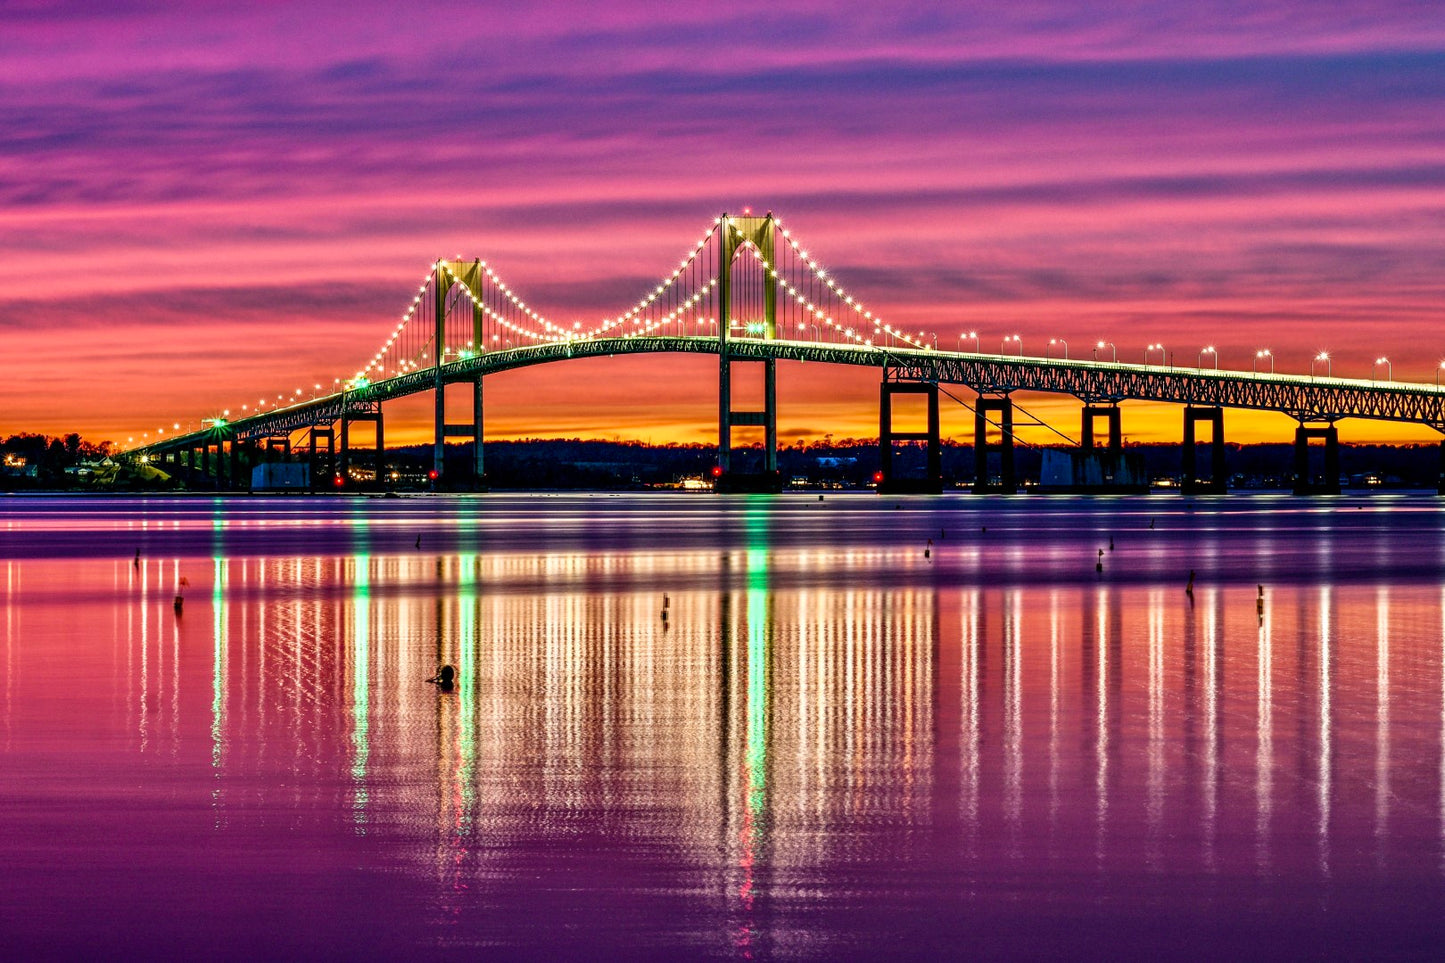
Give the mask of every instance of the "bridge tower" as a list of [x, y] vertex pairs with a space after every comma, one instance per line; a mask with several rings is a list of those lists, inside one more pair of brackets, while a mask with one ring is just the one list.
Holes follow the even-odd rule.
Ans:
[[[730, 331], [735, 293], [733, 263], [739, 252], [750, 246], [755, 248], [765, 262], [776, 270], [776, 245], [777, 223], [769, 211], [765, 216], [722, 216], [719, 223], [720, 236], [717, 291], [720, 371], [719, 386], [719, 434], [716, 490], [721, 491], [781, 491], [781, 481], [777, 464], [776, 398], [776, 361], [772, 358], [735, 357], [729, 346]], [[755, 475], [731, 472], [731, 431], [734, 426], [762, 426], [765, 432], [763, 470]], [[761, 364], [764, 378], [764, 402], [762, 410], [734, 410], [732, 406], [732, 366], [739, 363]], [[777, 280], [775, 273], [764, 270], [761, 287], [763, 310], [761, 337], [770, 340], [776, 338]]]
[[450, 424], [446, 422], [445, 384], [442, 373], [448, 350], [461, 357], [461, 349], [446, 344], [446, 306], [448, 294], [454, 285], [464, 286], [472, 296], [472, 337], [470, 350], [483, 351], [483, 283], [485, 270], [479, 259], [470, 262], [438, 261], [434, 273], [434, 306], [435, 324], [433, 344], [435, 352], [433, 473], [436, 487], [447, 483], [445, 464], [445, 440], [449, 437], [470, 437], [473, 442], [473, 465], [470, 479], [452, 479], [474, 490], [482, 488], [484, 475], [483, 440], [483, 379], [479, 373], [470, 383], [472, 391], [472, 424]]

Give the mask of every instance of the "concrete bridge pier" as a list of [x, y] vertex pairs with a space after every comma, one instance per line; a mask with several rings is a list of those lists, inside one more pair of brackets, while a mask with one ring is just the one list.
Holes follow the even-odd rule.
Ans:
[[[882, 477], [876, 489], [881, 494], [916, 493], [940, 494], [943, 490], [939, 420], [938, 384], [931, 382], [890, 381], [886, 370], [880, 388], [880, 452]], [[892, 398], [899, 394], [921, 394], [927, 397], [927, 426], [924, 432], [897, 432], [892, 427]], [[926, 470], [923, 478], [900, 478], [895, 475], [893, 446], [896, 441], [922, 441], [926, 443]]]
[[[719, 384], [719, 441], [715, 488], [718, 492], [776, 492], [782, 490], [777, 460], [776, 402], [776, 363], [774, 359], [750, 359], [729, 357], [726, 353], [722, 356]], [[755, 363], [763, 366], [764, 406], [762, 410], [735, 410], [732, 406], [731, 393], [732, 366], [741, 363]], [[732, 428], [744, 426], [763, 427], [765, 434], [762, 471], [758, 473], [733, 472], [731, 465]]]
[[381, 402], [368, 402], [355, 406], [343, 406], [340, 422], [339, 465], [338, 472], [343, 481], [343, 485], [350, 485], [350, 425], [354, 422], [375, 422], [374, 486], [380, 487], [384, 484], [385, 465], [384, 420]]
[[[1017, 480], [1014, 463], [1013, 408], [1010, 394], [988, 395], [980, 393], [976, 401], [974, 441], [975, 463], [974, 493], [999, 492], [1013, 494], [1017, 492]], [[1000, 456], [999, 483], [990, 482], [989, 455], [995, 452]], [[989, 438], [990, 421], [1001, 428], [999, 442], [992, 442]], [[990, 419], [990, 413], [998, 417]]]
[[[445, 465], [434, 457], [434, 471], [438, 472], [436, 481], [437, 487], [464, 488], [471, 490], [484, 490], [483, 433], [483, 397], [482, 380], [479, 376], [472, 384], [472, 418], [470, 423], [450, 424], [443, 422], [440, 426], [440, 435], [443, 440], [442, 452], [444, 456], [444, 439], [452, 437], [468, 438], [474, 443], [473, 463], [468, 479], [447, 478]], [[438, 411], [444, 418], [444, 405], [438, 405]]]
[[231, 489], [238, 491], [250, 488], [250, 478], [243, 475], [243, 466], [241, 466], [241, 442], [233, 435], [228, 443], [230, 450], [230, 455], [227, 459], [231, 478]]
[[1437, 493], [1445, 496], [1445, 440], [1440, 443], [1440, 465], [1438, 477]]
[[[1219, 407], [1186, 406], [1184, 413], [1181, 491], [1184, 495], [1194, 494], [1226, 494], [1228, 487], [1228, 481], [1226, 473], [1223, 422], [1223, 409]], [[1196, 427], [1197, 422], [1207, 422], [1210, 426], [1210, 471], [1207, 478], [1201, 479], [1198, 470]]]
[[[478, 375], [473, 384], [473, 420], [472, 424], [473, 434], [473, 488], [478, 491], [487, 490], [484, 456], [484, 424], [483, 379]], [[479, 332], [478, 343], [481, 337]]]
[[1086, 404], [1082, 409], [1081, 448], [1089, 452], [1096, 447], [1094, 427], [1096, 419], [1102, 418], [1106, 419], [1107, 441], [1107, 451], [1113, 457], [1122, 450], [1121, 412], [1117, 405], [1098, 406]]
[[[309, 465], [310, 487], [313, 491], [326, 490], [339, 486], [343, 476], [337, 471], [336, 444], [336, 431], [329, 425], [324, 426], [311, 426], [309, 433]], [[326, 454], [324, 466], [317, 454], [321, 440], [325, 440]]]
[[[1324, 426], [1311, 426], [1301, 423], [1297, 429], [1295, 443], [1295, 479], [1293, 493], [1299, 495], [1340, 494], [1339, 469], [1338, 430], [1332, 422]], [[1310, 468], [1310, 440], [1323, 440], [1324, 446], [1323, 482], [1314, 481]]]
[[214, 479], [217, 490], [227, 490], [232, 487], [233, 476], [230, 470], [230, 461], [227, 455], [224, 438], [218, 437], [214, 444], [215, 448]]

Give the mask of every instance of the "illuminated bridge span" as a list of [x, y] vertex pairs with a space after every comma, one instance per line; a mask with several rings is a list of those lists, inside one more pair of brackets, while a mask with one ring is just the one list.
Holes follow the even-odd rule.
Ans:
[[[881, 368], [880, 429], [884, 490], [937, 490], [941, 485], [938, 418], [939, 385], [959, 385], [974, 392], [976, 489], [1014, 491], [1015, 391], [1070, 394], [1084, 403], [1080, 445], [1054, 464], [1063, 487], [1120, 489], [1138, 485], [1122, 449], [1119, 402], [1131, 399], [1184, 405], [1184, 490], [1224, 491], [1223, 409], [1233, 408], [1280, 412], [1296, 419], [1296, 491], [1330, 491], [1338, 488], [1338, 420], [1356, 418], [1417, 423], [1445, 432], [1445, 387], [1419, 384], [939, 350], [936, 335], [899, 330], [845, 291], [773, 216], [720, 216], [667, 277], [627, 310], [591, 325], [555, 322], [525, 303], [484, 260], [439, 260], [432, 265], [402, 317], [368, 359], [329, 393], [310, 398], [278, 396], [207, 421], [205, 430], [150, 439], [129, 454], [155, 461], [184, 462], [224, 487], [239, 485], [245, 466], [291, 452], [294, 435], [301, 431], [315, 477], [348, 478], [351, 424], [375, 423], [374, 477], [382, 478], [383, 402], [422, 392], [434, 393], [433, 477], [442, 485], [475, 485], [483, 478], [483, 384], [486, 374], [577, 358], [644, 353], [699, 353], [719, 356], [718, 484], [723, 490], [776, 488], [776, 362], [783, 359]], [[737, 411], [731, 402], [731, 375], [735, 364], [761, 365], [765, 399], [761, 410]], [[765, 435], [761, 473], [732, 472], [732, 428], [762, 427]], [[890, 405], [897, 394], [926, 395], [929, 414], [927, 432], [893, 432]], [[929, 456], [923, 478], [903, 479], [893, 475], [892, 447], [898, 441], [925, 441]], [[447, 437], [471, 437], [475, 459], [466, 479], [447, 478], [444, 451]], [[460, 383], [470, 387], [473, 404], [470, 424], [448, 424], [445, 415], [446, 388]], [[1201, 421], [1211, 427], [1209, 472], [1195, 465], [1195, 426]], [[1307, 447], [1311, 439], [1325, 442], [1322, 480], [1310, 474]], [[1107, 440], [1096, 446], [1094, 427], [1105, 418]]]

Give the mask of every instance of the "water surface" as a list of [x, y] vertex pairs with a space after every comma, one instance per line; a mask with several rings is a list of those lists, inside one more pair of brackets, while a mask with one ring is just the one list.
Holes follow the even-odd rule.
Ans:
[[[867, 958], [882, 956], [1427, 956], [1445, 933], [1445, 515], [1433, 496], [1133, 498], [601, 495], [403, 498], [0, 498], [0, 941], [16, 956], [560, 957]], [[423, 682], [444, 662], [458, 667], [461, 684], [446, 694]]]

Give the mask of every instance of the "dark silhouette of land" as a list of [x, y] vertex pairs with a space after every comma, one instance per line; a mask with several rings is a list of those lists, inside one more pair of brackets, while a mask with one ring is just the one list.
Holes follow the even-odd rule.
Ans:
[[[486, 442], [487, 487], [494, 490], [559, 489], [618, 490], [681, 486], [687, 479], [706, 480], [717, 460], [714, 446], [703, 444], [653, 445], [636, 441], [528, 439]], [[73, 433], [60, 438], [20, 433], [0, 441], [0, 490], [74, 490], [183, 489], [190, 487], [183, 471], [169, 476], [111, 457], [114, 446], [107, 442], [92, 444]], [[828, 439], [782, 446], [777, 456], [784, 483], [800, 487], [867, 488], [881, 463], [877, 439]], [[1437, 488], [1442, 458], [1437, 444], [1340, 446], [1340, 470], [1350, 488]], [[1225, 445], [1225, 463], [1231, 489], [1289, 489], [1294, 456], [1292, 444]], [[425, 488], [431, 461], [430, 444], [388, 448], [386, 463], [398, 475], [393, 488]], [[1183, 455], [1179, 444], [1126, 445], [1142, 458], [1146, 475], [1158, 486], [1178, 481]], [[943, 442], [942, 467], [945, 487], [972, 483], [975, 469], [973, 445]], [[1015, 453], [1018, 475], [1026, 480], [1039, 478], [1043, 447], [1018, 446]], [[920, 446], [904, 444], [895, 447], [895, 469], [903, 473], [923, 470], [926, 458]], [[447, 474], [465, 475], [473, 462], [470, 442], [446, 446]], [[747, 471], [752, 463], [761, 464], [761, 450], [744, 447], [734, 450], [733, 469]], [[305, 450], [296, 450], [295, 458], [305, 459]]]

